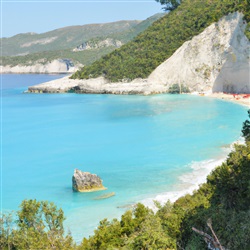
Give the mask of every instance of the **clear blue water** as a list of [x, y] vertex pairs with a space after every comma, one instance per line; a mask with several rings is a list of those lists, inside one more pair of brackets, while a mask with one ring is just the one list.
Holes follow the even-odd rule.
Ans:
[[[58, 78], [64, 75], [2, 75], [2, 205], [3, 211], [16, 210], [23, 199], [52, 200], [56, 205], [64, 209], [67, 219], [65, 225], [77, 240], [92, 233], [101, 219], [118, 217], [124, 210], [123, 206], [129, 205], [164, 192], [175, 191], [180, 181], [179, 176], [193, 171], [190, 165], [193, 161], [200, 162], [221, 157], [225, 148], [240, 137], [242, 123], [247, 117], [246, 108], [229, 102], [203, 97], [187, 95], [170, 95], [132, 96], [68, 94], [23, 94], [28, 86]], [[71, 186], [71, 179], [75, 168], [97, 174], [102, 178], [107, 190], [93, 193], [73, 193]], [[94, 200], [97, 196], [114, 191], [116, 196], [103, 200]]]

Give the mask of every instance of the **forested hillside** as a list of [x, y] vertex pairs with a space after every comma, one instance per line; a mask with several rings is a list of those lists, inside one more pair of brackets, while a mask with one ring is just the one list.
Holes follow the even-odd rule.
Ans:
[[[212, 172], [207, 178], [207, 182], [191, 195], [185, 195], [172, 204], [169, 202], [162, 206], [155, 202], [159, 209], [155, 215], [151, 210], [140, 204], [122, 215], [121, 220], [115, 219], [110, 222], [106, 219], [102, 220], [92, 236], [88, 239], [84, 238], [80, 245], [76, 245], [69, 234], [64, 234], [63, 222], [65, 218], [61, 209], [57, 209], [54, 204], [42, 201], [28, 200], [23, 201], [15, 219], [9, 214], [2, 215], [0, 221], [0, 249], [47, 249], [104, 250], [108, 249], [113, 250], [117, 249], [146, 250], [174, 249], [197, 250], [207, 249], [208, 243], [203, 238], [211, 239], [211, 244], [218, 242], [225, 248], [231, 250], [249, 250], [250, 242], [250, 187], [249, 183], [250, 177], [250, 121], [246, 120], [243, 124], [242, 133], [246, 140], [246, 145], [235, 145], [235, 149], [230, 153], [226, 161]], [[202, 235], [193, 231], [198, 230]], [[250, 120], [250, 109], [248, 112]]]
[[[114, 82], [126, 78], [126, 79], [145, 78], [160, 64], [171, 56], [185, 41], [189, 40], [194, 36], [200, 33], [212, 23], [217, 21], [222, 17], [230, 12], [241, 11], [245, 14], [245, 21], [250, 22], [250, 0], [183, 0], [177, 9], [173, 10], [169, 14], [157, 21], [133, 40], [120, 48], [105, 56], [91, 65], [75, 73], [71, 78], [81, 78], [86, 79], [100, 76], [104, 76], [108, 79]], [[250, 39], [249, 24], [246, 33]]]

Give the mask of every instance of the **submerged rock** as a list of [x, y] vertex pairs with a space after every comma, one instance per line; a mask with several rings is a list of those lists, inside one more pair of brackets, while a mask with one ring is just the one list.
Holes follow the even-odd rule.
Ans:
[[110, 198], [110, 197], [115, 196], [115, 192], [110, 192], [112, 193], [109, 193], [99, 196], [95, 198], [94, 199], [94, 200], [98, 200]]
[[72, 178], [72, 187], [74, 191], [79, 192], [91, 192], [100, 190], [104, 190], [107, 189], [103, 186], [102, 181], [96, 174], [92, 174], [88, 172], [84, 172], [80, 170], [76, 169], [74, 170], [74, 174]]

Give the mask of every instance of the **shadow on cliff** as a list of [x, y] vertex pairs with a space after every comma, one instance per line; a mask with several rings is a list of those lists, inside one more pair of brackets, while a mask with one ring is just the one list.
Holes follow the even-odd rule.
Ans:
[[237, 62], [237, 60], [236, 55], [232, 53], [222, 67], [219, 74], [218, 75], [214, 82], [214, 84], [212, 90], [214, 92], [236, 93], [239, 94], [250, 94], [250, 65], [248, 60], [246, 60], [242, 62]]

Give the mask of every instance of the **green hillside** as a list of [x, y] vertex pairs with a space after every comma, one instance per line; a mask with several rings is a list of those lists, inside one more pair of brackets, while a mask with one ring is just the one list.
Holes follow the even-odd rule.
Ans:
[[[118, 81], [124, 78], [132, 79], [139, 78], [145, 78], [159, 65], [173, 54], [185, 41], [189, 40], [194, 36], [200, 33], [213, 22], [217, 21], [226, 14], [239, 10], [245, 14], [245, 18], [249, 23], [250, 19], [250, 0], [183, 0], [178, 8], [154, 23], [147, 29], [136, 37], [135, 39], [90, 65], [75, 73], [71, 78], [81, 78], [86, 79], [90, 77], [97, 77], [101, 75], [112, 81]], [[247, 33], [250, 38], [249, 25]]]
[[80, 44], [89, 40], [96, 37], [105, 37], [112, 34], [130, 30], [142, 21], [119, 21], [117, 22], [108, 23], [100, 24], [91, 24], [80, 26], [72, 26], [58, 29], [44, 33], [39, 34], [33, 33], [18, 34], [18, 35], [8, 38], [1, 38], [1, 41], [3, 49], [3, 56], [13, 56], [21, 54], [27, 54], [39, 52], [43, 51], [62, 50], [76, 47]]
[[[20, 34], [10, 38], [6, 38], [2, 39], [3, 45], [3, 55], [0, 59], [0, 64], [4, 66], [9, 65], [13, 66], [18, 65], [31, 65], [37, 62], [46, 63], [56, 59], [69, 59], [74, 63], [80, 63], [84, 65], [88, 65], [99, 59], [103, 56], [111, 52], [117, 48], [115, 46], [111, 46], [96, 48], [74, 52], [72, 49], [84, 43], [90, 43], [94, 45], [106, 39], [110, 39], [117, 40], [124, 44], [131, 40], [141, 32], [151, 25], [155, 21], [165, 15], [164, 13], [159, 13], [150, 17], [143, 21], [124, 21], [107, 24], [103, 24], [102, 30], [100, 29], [101, 25], [97, 24], [72, 27], [68, 27], [42, 34]], [[54, 37], [58, 37], [57, 39], [48, 44], [36, 44], [35, 41], [43, 41], [43, 39], [50, 39]], [[22, 47], [23, 44], [32, 44], [28, 47]], [[14, 55], [25, 53], [25, 55], [15, 56]], [[70, 41], [69, 37], [73, 38]]]

